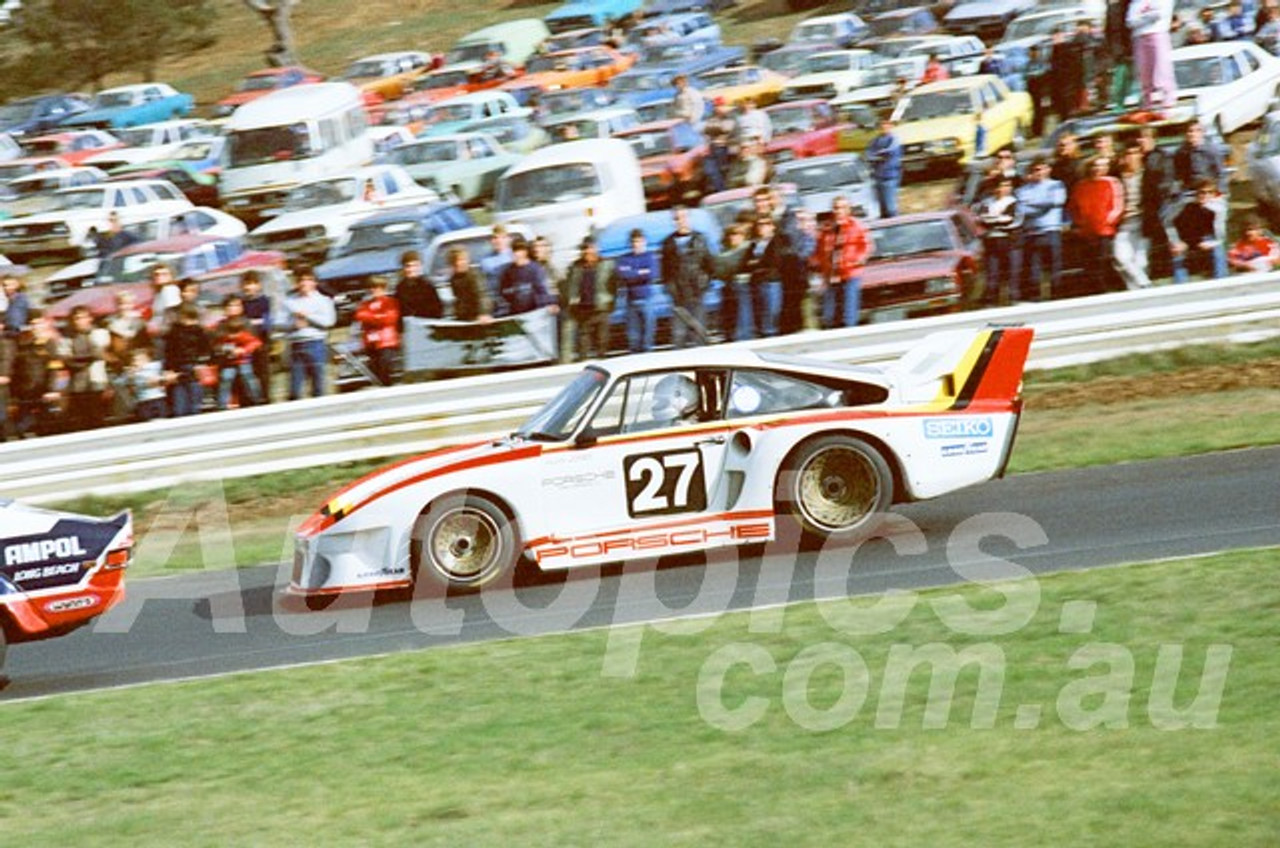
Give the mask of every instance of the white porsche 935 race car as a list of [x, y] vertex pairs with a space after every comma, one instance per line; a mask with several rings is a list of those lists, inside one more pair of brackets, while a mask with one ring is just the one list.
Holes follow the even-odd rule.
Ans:
[[55, 637], [72, 631], [104, 613], [124, 596], [124, 573], [130, 563], [134, 541], [131, 514], [126, 511], [106, 520], [32, 507], [9, 500], [0, 500], [0, 668], [8, 642], [27, 642]]
[[516, 432], [502, 439], [440, 449], [379, 470], [338, 492], [298, 529], [290, 592], [306, 596], [403, 586], [425, 577], [451, 587], [476, 588], [491, 582], [526, 556], [543, 569], [560, 569], [772, 540], [781, 520], [796, 521], [806, 535], [852, 540], [867, 535], [892, 502], [930, 498], [1000, 476], [1008, 463], [1021, 410], [1022, 374], [1034, 331], [1007, 326], [929, 336], [894, 364], [877, 367], [844, 366], [720, 347], [633, 356], [590, 364]]

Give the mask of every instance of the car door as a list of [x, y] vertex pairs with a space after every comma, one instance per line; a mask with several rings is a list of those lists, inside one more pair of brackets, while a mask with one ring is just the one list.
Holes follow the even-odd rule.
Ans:
[[722, 413], [724, 373], [686, 368], [639, 373], [617, 381], [604, 401], [579, 434], [573, 446], [546, 454], [539, 484], [545, 492], [545, 524], [551, 536], [561, 539], [606, 536], [630, 537], [659, 528], [700, 526], [712, 519], [710, 512], [720, 487], [727, 442]]

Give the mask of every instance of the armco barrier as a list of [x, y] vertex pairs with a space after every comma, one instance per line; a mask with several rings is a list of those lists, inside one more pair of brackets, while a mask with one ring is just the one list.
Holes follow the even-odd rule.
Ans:
[[[185, 481], [233, 477], [422, 451], [441, 444], [509, 432], [558, 389], [580, 365], [561, 366], [403, 386], [0, 445], [0, 495], [43, 503], [86, 493], [107, 494], [169, 487]], [[1267, 274], [1078, 299], [790, 336], [747, 343], [753, 349], [849, 363], [883, 362], [897, 357], [922, 335], [944, 329], [982, 326], [991, 322], [1023, 323], [1037, 328], [1029, 368], [1052, 368], [1135, 352], [1210, 342], [1240, 342], [1280, 335], [1280, 275]]]

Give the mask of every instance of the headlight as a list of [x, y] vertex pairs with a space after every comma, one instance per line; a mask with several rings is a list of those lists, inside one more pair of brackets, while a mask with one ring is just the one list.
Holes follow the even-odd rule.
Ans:
[[327, 230], [322, 226], [311, 226], [304, 229], [304, 238], [308, 240], [319, 240], [328, 238]]
[[244, 197], [237, 197], [226, 200], [225, 203], [226, 207], [241, 208], [249, 206], [249, 199]]
[[960, 148], [960, 142], [954, 138], [947, 138], [926, 142], [925, 148], [928, 152], [935, 153], [945, 153], [954, 151]]
[[61, 236], [69, 234], [69, 229], [65, 224], [60, 223], [53, 225], [51, 232], [55, 235]]
[[944, 294], [951, 293], [955, 286], [953, 279], [949, 277], [939, 277], [927, 280], [925, 284], [925, 294], [929, 295]]

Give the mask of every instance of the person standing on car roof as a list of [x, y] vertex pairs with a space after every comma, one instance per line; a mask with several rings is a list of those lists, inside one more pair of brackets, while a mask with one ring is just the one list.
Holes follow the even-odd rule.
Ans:
[[1131, 32], [1134, 62], [1141, 91], [1141, 107], [1148, 110], [1169, 109], [1175, 104], [1177, 97], [1177, 86], [1173, 68], [1170, 32], [1173, 14], [1173, 0], [1131, 0], [1126, 13], [1126, 22]]

